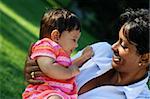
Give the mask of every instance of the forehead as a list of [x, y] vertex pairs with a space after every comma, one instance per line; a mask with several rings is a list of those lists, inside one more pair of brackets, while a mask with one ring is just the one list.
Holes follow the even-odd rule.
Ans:
[[119, 32], [119, 38], [124, 39], [122, 40], [127, 40], [127, 38], [126, 38], [124, 33], [125, 31], [124, 30], [124, 26], [122, 26]]
[[136, 45], [136, 43], [132, 42], [129, 38], [129, 30], [130, 26], [128, 25], [123, 25], [120, 30], [119, 33], [119, 38], [123, 39], [124, 40], [133, 45]]
[[80, 37], [81, 33], [80, 34], [80, 30], [72, 30], [74, 31], [70, 31], [69, 33], [73, 38], [77, 38]]
[[137, 45], [133, 42], [128, 40], [126, 36], [125, 37], [125, 32], [124, 28], [125, 30], [124, 26], [122, 26], [119, 32], [119, 39], [120, 39], [129, 46], [133, 46], [131, 47], [135, 46], [134, 47]]

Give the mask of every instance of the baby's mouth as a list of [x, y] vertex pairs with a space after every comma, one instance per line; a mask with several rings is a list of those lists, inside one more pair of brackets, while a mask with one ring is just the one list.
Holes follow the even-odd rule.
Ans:
[[71, 54], [73, 51], [74, 50], [70, 50]]

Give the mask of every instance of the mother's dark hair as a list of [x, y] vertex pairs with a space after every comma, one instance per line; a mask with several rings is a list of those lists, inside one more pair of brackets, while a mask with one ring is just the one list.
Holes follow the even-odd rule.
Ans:
[[125, 13], [121, 14], [120, 19], [121, 17], [121, 20], [124, 25], [123, 32], [127, 39], [131, 44], [135, 44], [136, 47], [139, 54], [141, 55], [147, 53], [149, 53], [150, 50], [149, 45], [149, 25], [150, 27], [149, 18], [149, 11], [146, 9], [137, 9], [135, 10], [131, 9], [127, 9]]

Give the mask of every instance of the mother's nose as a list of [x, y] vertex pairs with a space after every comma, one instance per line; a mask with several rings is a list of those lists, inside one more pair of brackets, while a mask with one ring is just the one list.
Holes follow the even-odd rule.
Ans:
[[116, 42], [112, 45], [112, 50], [116, 51], [115, 50], [117, 49], [119, 41], [118, 43], [118, 41]]

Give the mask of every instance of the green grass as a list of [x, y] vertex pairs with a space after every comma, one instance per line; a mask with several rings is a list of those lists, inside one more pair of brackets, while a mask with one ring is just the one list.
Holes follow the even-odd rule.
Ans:
[[[15, 0], [13, 1], [9, 0], [5, 0], [0, 2], [0, 10], [1, 8], [0, 15], [0, 66], [0, 93], [0, 99], [21, 99], [21, 95], [25, 87], [25, 83], [24, 79], [23, 74], [24, 63], [27, 51], [28, 48], [30, 43], [38, 39], [37, 38], [37, 37], [39, 29], [39, 25], [40, 18], [46, 5], [42, 1], [38, 0], [27, 0], [29, 1], [22, 0]], [[36, 7], [35, 4], [38, 4]], [[37, 11], [37, 6], [38, 6], [38, 10]]]
[[13, 44], [4, 38], [2, 37], [0, 37], [2, 40], [1, 45], [2, 43], [1, 47], [0, 56], [1, 61], [0, 59], [0, 63], [2, 66], [0, 68], [0, 75], [1, 73], [0, 80], [0, 98], [3, 99], [18, 99], [22, 98], [20, 96], [24, 88], [23, 75], [22, 69], [24, 64], [23, 65], [25, 58], [25, 53], [15, 46], [13, 46]]

